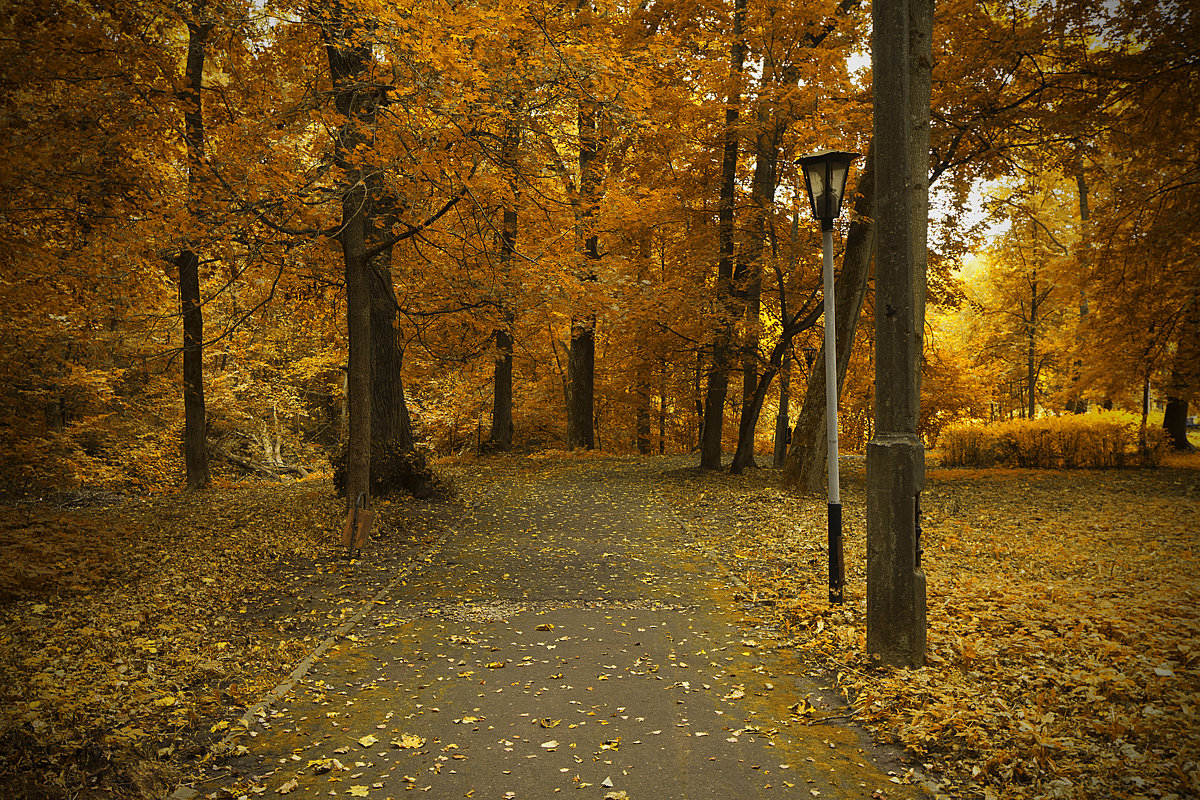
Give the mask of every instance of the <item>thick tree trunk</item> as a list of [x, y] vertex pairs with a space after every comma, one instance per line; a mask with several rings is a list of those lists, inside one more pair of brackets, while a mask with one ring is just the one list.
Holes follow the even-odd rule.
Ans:
[[512, 410], [513, 406], [513, 340], [507, 329], [495, 329], [494, 334], [497, 353], [494, 368], [494, 389], [492, 423], [486, 449], [507, 452], [512, 449], [514, 430]]
[[179, 269], [179, 290], [183, 321], [183, 394], [185, 418], [184, 449], [187, 487], [190, 491], [209, 484], [209, 470], [206, 441], [206, 417], [203, 372], [203, 319], [200, 302], [197, 254], [186, 249], [175, 258]]
[[416, 449], [405, 397], [402, 376], [403, 353], [398, 340], [398, 314], [390, 267], [391, 253], [390, 249], [376, 259], [369, 271], [370, 287], [370, 319], [372, 360], [371, 372], [371, 439], [377, 443], [396, 443], [404, 450], [411, 451]]
[[[184, 450], [187, 489], [192, 490], [206, 486], [210, 481], [206, 437], [206, 416], [203, 371], [203, 317], [199, 285], [199, 256], [188, 246], [176, 256], [175, 262], [179, 272], [179, 289], [183, 331], [183, 397], [185, 413]], [[185, 135], [188, 158], [188, 211], [194, 222], [197, 218], [206, 147], [201, 93], [207, 41], [213, 25], [188, 22], [189, 42], [185, 71], [186, 88], [179, 94], [184, 107]]]
[[1194, 449], [1187, 437], [1187, 421], [1189, 402], [1184, 399], [1173, 397], [1168, 399], [1164, 413], [1163, 426], [1168, 436], [1172, 448], [1178, 451], [1190, 451]]
[[[570, 394], [568, 406], [568, 449], [583, 448], [590, 450], [595, 448], [594, 424], [595, 315], [573, 319], [568, 367]], [[599, 131], [599, 104], [591, 98], [580, 98], [578, 118], [580, 195], [583, 206], [581, 220], [584, 237], [583, 257], [587, 265], [583, 279], [590, 281], [597, 280], [594, 265], [600, 258], [598, 236], [591, 230], [596, 212], [601, 177], [598, 161], [601, 146]]]
[[[851, 347], [866, 290], [875, 241], [874, 218], [875, 193], [874, 188], [874, 161], [869, 147], [853, 204], [854, 214], [847, 237], [841, 272], [837, 279], [835, 291], [835, 309], [838, 392], [840, 396], [851, 354]], [[791, 442], [783, 468], [783, 485], [818, 493], [824, 487], [827, 452], [826, 431], [824, 348], [820, 348], [809, 377], [802, 409], [793, 429]]]
[[367, 259], [368, 220], [373, 212], [375, 198], [368, 191], [368, 173], [360, 145], [367, 145], [362, 130], [373, 121], [378, 97], [368, 78], [368, 66], [372, 59], [371, 45], [357, 37], [348, 21], [335, 12], [334, 18], [321, 27], [332, 79], [334, 104], [343, 121], [336, 137], [334, 159], [346, 175], [342, 198], [342, 223], [338, 237], [342, 247], [347, 299], [348, 365], [347, 387], [348, 425], [346, 489], [348, 509], [352, 509], [360, 493], [370, 498], [372, 356], [370, 271]]
[[345, 194], [343, 201], [343, 223], [339, 237], [343, 252], [347, 301], [347, 325], [349, 346], [347, 387], [349, 418], [349, 432], [347, 446], [347, 502], [350, 509], [360, 494], [370, 497], [371, 433], [372, 412], [371, 343], [371, 327], [369, 269], [365, 256], [366, 251], [365, 220], [366, 188], [360, 182]]
[[[778, 156], [778, 144], [784, 122], [772, 115], [765, 100], [760, 100], [756, 121], [755, 154], [756, 160], [751, 189], [751, 206], [745, 246], [736, 266], [733, 283], [744, 304], [745, 333], [742, 345], [743, 385], [737, 452], [734, 459], [736, 471], [755, 466], [754, 435], [761, 409], [761, 400], [755, 399], [759, 386], [761, 293], [762, 283], [762, 255], [767, 237], [768, 219], [774, 205]], [[768, 56], [762, 80], [762, 94], [767, 94], [775, 78], [773, 62]]]
[[573, 321], [568, 361], [569, 400], [568, 407], [568, 449], [584, 448], [590, 450], [595, 449], [594, 428], [594, 379], [595, 335], [593, 318]]
[[730, 69], [730, 86], [725, 117], [722, 174], [718, 211], [718, 264], [716, 288], [717, 307], [722, 316], [717, 322], [712, 347], [713, 356], [706, 387], [700, 445], [701, 452], [700, 467], [706, 469], [721, 469], [724, 414], [728, 388], [729, 372], [732, 366], [735, 324], [739, 314], [734, 295], [733, 278], [735, 254], [734, 220], [738, 153], [740, 140], [739, 123], [741, 96], [740, 88], [746, 52], [743, 36], [747, 4], [746, 0], [735, 0], [733, 22]]

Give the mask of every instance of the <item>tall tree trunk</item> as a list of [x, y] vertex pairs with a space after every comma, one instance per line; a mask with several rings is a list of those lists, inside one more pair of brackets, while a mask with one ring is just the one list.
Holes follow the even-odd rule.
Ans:
[[[514, 319], [512, 310], [506, 307], [502, 312], [504, 326], [494, 331], [496, 354], [494, 373], [492, 426], [486, 447], [491, 450], [507, 452], [512, 449], [514, 432], [513, 415], [513, 361], [514, 345], [512, 334]], [[507, 285], [511, 280], [510, 270], [515, 253], [515, 246], [518, 229], [518, 209], [519, 188], [517, 172], [520, 141], [520, 128], [517, 116], [518, 104], [514, 101], [505, 120], [505, 130], [499, 165], [508, 185], [508, 196], [504, 203], [500, 237], [499, 267], [503, 282]]]
[[[1090, 266], [1090, 249], [1091, 245], [1088, 185], [1084, 170], [1082, 157], [1080, 157], [1076, 173], [1076, 179], [1081, 235], [1077, 250], [1078, 254], [1080, 280], [1079, 293], [1079, 318], [1075, 338], [1075, 345], [1077, 352], [1081, 347], [1089, 310], [1087, 295], [1087, 277]], [[1078, 386], [1082, 361], [1077, 357], [1073, 360], [1071, 376], [1072, 390], [1066, 406], [1070, 413], [1081, 414], [1087, 411], [1088, 401], [1079, 395]]]
[[[570, 397], [568, 408], [568, 449], [583, 448], [590, 450], [595, 448], [594, 425], [595, 315], [573, 318], [568, 366]], [[584, 280], [596, 281], [595, 263], [600, 260], [598, 236], [593, 229], [601, 177], [597, 160], [600, 153], [599, 104], [591, 98], [581, 97], [579, 101], [578, 124], [579, 150], [580, 199], [582, 204], [581, 225], [583, 237]]]
[[[651, 354], [646, 343], [648, 337], [643, 333], [635, 354], [636, 361], [634, 394], [635, 398], [635, 434], [636, 444], [639, 454], [648, 455], [651, 451]], [[650, 274], [651, 240], [650, 230], [646, 228], [639, 232], [639, 251], [637, 265], [637, 277], [640, 285], [642, 281], [649, 281]]]
[[496, 351], [494, 370], [493, 408], [491, 429], [484, 449], [496, 451], [507, 452], [512, 449], [514, 432], [513, 413], [513, 364], [514, 342], [510, 334], [511, 322], [509, 327], [495, 329], [494, 336]]
[[[866, 290], [875, 243], [874, 215], [875, 211], [874, 160], [869, 147], [853, 203], [854, 216], [848, 232], [841, 272], [838, 276], [835, 289], [835, 309], [838, 393], [840, 397], [851, 354], [851, 349]], [[810, 373], [801, 412], [793, 428], [791, 443], [783, 466], [783, 481], [786, 486], [818, 493], [824, 485], [827, 453], [824, 348], [820, 348]]]
[[595, 342], [594, 317], [573, 320], [568, 358], [569, 401], [568, 406], [568, 449], [582, 448], [590, 450], [595, 448], [594, 429], [594, 374]]
[[[210, 479], [206, 441], [206, 417], [203, 370], [203, 319], [199, 283], [199, 257], [189, 245], [174, 258], [179, 274], [179, 288], [183, 333], [182, 369], [183, 373], [183, 396], [185, 416], [184, 449], [187, 489], [192, 490], [208, 485]], [[188, 211], [193, 223], [197, 222], [206, 146], [201, 92], [208, 37], [213, 27], [211, 23], [188, 22], [189, 40], [185, 72], [186, 87], [178, 94], [183, 104], [188, 165]]]
[[413, 451], [415, 446], [403, 385], [403, 351], [399, 344], [398, 313], [390, 266], [391, 252], [390, 248], [374, 260], [369, 269], [371, 346], [371, 440], [377, 443], [396, 443], [402, 450]]
[[1037, 343], [1036, 338], [1038, 323], [1038, 280], [1035, 272], [1030, 280], [1031, 296], [1030, 314], [1027, 329], [1027, 373], [1026, 378], [1028, 419], [1034, 419], [1036, 410], [1036, 385], [1037, 381], [1036, 354]]
[[[762, 266], [762, 255], [767, 234], [768, 219], [774, 205], [778, 156], [778, 144], [782, 129], [782, 120], [774, 119], [767, 109], [760, 105], [757, 118], [758, 130], [755, 143], [756, 163], [752, 184], [752, 203], [746, 245], [735, 269], [734, 284], [743, 298], [746, 332], [743, 343], [743, 389], [737, 448], [730, 471], [739, 474], [746, 468], [755, 466], [755, 434], [764, 398], [760, 389], [759, 361]], [[773, 72], [768, 69], [763, 78], [764, 93], [773, 77]], [[777, 362], [767, 368], [773, 376], [780, 366]]]
[[732, 364], [735, 325], [739, 314], [734, 294], [733, 277], [735, 254], [735, 214], [737, 164], [740, 139], [739, 122], [741, 99], [741, 83], [746, 51], [744, 31], [747, 0], [735, 0], [733, 22], [728, 99], [725, 116], [722, 173], [718, 211], [718, 264], [716, 288], [717, 307], [721, 317], [717, 322], [712, 347], [713, 358], [707, 381], [700, 446], [701, 452], [700, 467], [706, 469], [721, 469], [724, 413], [727, 395], [729, 374]]
[[373, 120], [378, 97], [368, 78], [368, 67], [372, 58], [371, 44], [360, 39], [338, 5], [332, 18], [321, 26], [332, 80], [334, 104], [343, 122], [336, 136], [334, 159], [346, 175], [342, 201], [342, 224], [337, 238], [342, 245], [347, 301], [348, 361], [347, 393], [349, 417], [347, 451], [347, 508], [352, 509], [360, 493], [370, 498], [371, 428], [371, 299], [369, 266], [367, 258], [368, 221], [374, 199], [366, 186], [370, 178], [360, 146], [367, 143], [362, 131]]

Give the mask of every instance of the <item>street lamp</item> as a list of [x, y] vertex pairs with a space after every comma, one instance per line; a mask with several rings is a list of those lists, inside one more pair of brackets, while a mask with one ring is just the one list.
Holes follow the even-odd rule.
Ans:
[[802, 169], [813, 215], [820, 220], [823, 234], [824, 324], [827, 436], [828, 497], [829, 601], [835, 604], [843, 603], [845, 582], [842, 537], [842, 511], [840, 501], [838, 461], [837, 376], [834, 305], [833, 224], [840, 212], [850, 165], [860, 154], [830, 150], [823, 150], [797, 159]]

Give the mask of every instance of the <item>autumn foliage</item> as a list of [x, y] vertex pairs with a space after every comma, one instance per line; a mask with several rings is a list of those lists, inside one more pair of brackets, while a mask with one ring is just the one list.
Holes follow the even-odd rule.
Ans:
[[1151, 430], [1145, 446], [1140, 445], [1136, 421], [1122, 419], [1120, 414], [1098, 414], [1006, 421], [989, 425], [959, 424], [947, 428], [940, 437], [938, 451], [944, 465], [966, 467], [1087, 468], [1091, 469], [1130, 466], [1155, 466], [1161, 462], [1166, 438], [1160, 429]]

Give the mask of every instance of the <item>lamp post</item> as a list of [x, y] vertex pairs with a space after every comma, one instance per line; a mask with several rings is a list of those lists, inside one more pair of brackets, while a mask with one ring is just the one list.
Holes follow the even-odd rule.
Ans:
[[829, 601], [835, 604], [843, 603], [845, 586], [838, 462], [837, 375], [834, 305], [833, 225], [840, 212], [850, 165], [860, 154], [825, 149], [802, 157], [797, 160], [802, 169], [813, 215], [821, 222], [823, 236], [824, 328], [826, 395], [828, 497]]

